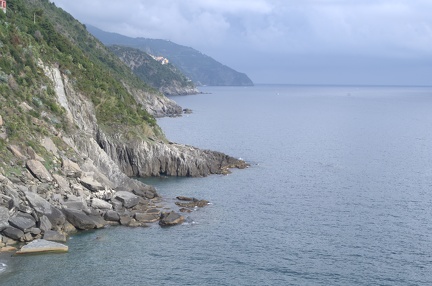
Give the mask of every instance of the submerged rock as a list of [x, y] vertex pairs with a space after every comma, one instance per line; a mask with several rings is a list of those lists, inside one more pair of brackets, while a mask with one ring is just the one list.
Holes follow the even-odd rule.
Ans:
[[159, 225], [164, 226], [171, 226], [183, 223], [184, 221], [184, 217], [173, 211], [166, 213], [162, 213], [161, 216], [159, 223]]
[[59, 243], [46, 240], [42, 239], [38, 239], [24, 246], [18, 251], [17, 250], [16, 254], [27, 254], [42, 253], [63, 252], [68, 252], [68, 246]]

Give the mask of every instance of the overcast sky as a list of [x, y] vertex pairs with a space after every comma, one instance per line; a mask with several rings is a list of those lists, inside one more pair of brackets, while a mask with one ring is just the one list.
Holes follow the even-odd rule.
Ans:
[[247, 73], [255, 83], [324, 84], [395, 84], [432, 85], [432, 0], [426, 0], [182, 0], [53, 0], [56, 4], [84, 23], [93, 25], [103, 30], [130, 36], [165, 39], [194, 48], [239, 71]]

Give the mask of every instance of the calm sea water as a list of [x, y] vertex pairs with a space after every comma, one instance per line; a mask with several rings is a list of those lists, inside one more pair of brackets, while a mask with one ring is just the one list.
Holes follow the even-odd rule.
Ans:
[[248, 170], [235, 170], [232, 175], [201, 178], [149, 179], [170, 204], [176, 195], [193, 196], [210, 200], [213, 204], [188, 215], [188, 224], [162, 229], [156, 225], [146, 228], [115, 227], [74, 236], [68, 243], [70, 250], [69, 254], [17, 257], [0, 256], [0, 285], [432, 285], [432, 88], [257, 86], [248, 88], [230, 87], [207, 87], [203, 89], [207, 94], [174, 98], [180, 105], [194, 110], [193, 114], [179, 118], [166, 118], [158, 120], [170, 140], [225, 152], [248, 161], [253, 165]]

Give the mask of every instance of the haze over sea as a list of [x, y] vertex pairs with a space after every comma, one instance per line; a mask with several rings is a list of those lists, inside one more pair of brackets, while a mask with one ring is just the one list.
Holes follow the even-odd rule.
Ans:
[[159, 192], [170, 203], [177, 194], [210, 200], [212, 204], [187, 215], [187, 224], [166, 229], [155, 225], [145, 228], [112, 227], [71, 237], [68, 254], [16, 257], [0, 256], [1, 285], [386, 285], [432, 285], [432, 87], [355, 87], [260, 85], [253, 87], [202, 87], [206, 94], [173, 98], [182, 106], [195, 112], [180, 118], [164, 118], [158, 120], [169, 140], [224, 152], [251, 162], [251, 168], [244, 170], [234, 170], [232, 175], [201, 178], [166, 178], [145, 180], [157, 187]]

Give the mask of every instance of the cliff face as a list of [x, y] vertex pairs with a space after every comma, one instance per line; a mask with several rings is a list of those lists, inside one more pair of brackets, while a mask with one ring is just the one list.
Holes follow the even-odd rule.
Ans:
[[126, 143], [110, 139], [102, 133], [98, 133], [97, 142], [106, 153], [119, 165], [123, 172], [129, 176], [142, 176], [140, 177], [165, 175], [168, 176], [191, 176], [193, 177], [206, 176], [210, 174], [220, 174], [227, 173], [229, 168], [243, 168], [247, 165], [242, 161], [231, 157], [219, 152], [203, 150], [190, 146], [173, 143], [146, 141], [124, 144]]
[[[207, 150], [201, 150], [195, 147], [172, 143], [168, 143], [164, 140], [150, 137], [148, 140], [130, 139], [108, 135], [98, 126], [93, 104], [71, 86], [68, 77], [64, 75], [55, 67], [45, 67], [45, 70], [55, 85], [57, 98], [65, 110], [68, 117], [80, 129], [67, 142], [80, 152], [90, 158], [98, 168], [102, 169], [104, 173], [117, 185], [124, 182], [126, 176], [136, 176], [140, 177], [166, 175], [171, 176], [204, 176], [226, 172], [226, 167], [244, 167], [243, 162], [221, 153]], [[144, 92], [137, 90], [133, 90], [136, 100], [156, 115], [163, 115], [172, 114], [176, 111], [176, 105], [172, 105], [172, 101], [146, 96]]]

